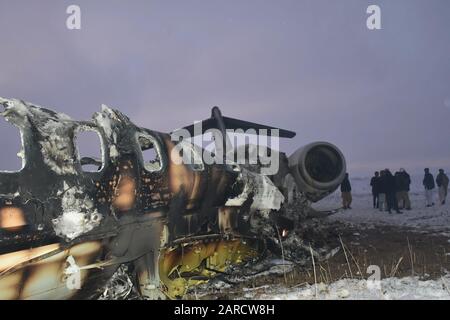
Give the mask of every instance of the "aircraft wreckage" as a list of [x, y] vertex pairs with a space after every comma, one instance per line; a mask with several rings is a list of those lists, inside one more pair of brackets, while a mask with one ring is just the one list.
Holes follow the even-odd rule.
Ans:
[[[189, 146], [186, 141], [172, 141], [171, 135], [138, 127], [120, 112], [104, 106], [90, 121], [76, 121], [65, 115], [18, 100], [0, 99], [4, 109], [2, 116], [21, 131], [23, 168], [16, 172], [0, 172], [0, 299], [93, 299], [100, 296], [102, 288], [121, 266], [127, 265], [132, 272], [134, 285], [142, 297], [150, 299], [165, 298], [182, 298], [189, 287], [207, 281], [231, 266], [251, 261], [264, 253], [272, 239], [282, 239], [298, 222], [294, 214], [285, 209], [289, 199], [298, 194], [304, 202], [317, 201], [336, 190], [344, 177], [346, 169], [345, 159], [337, 147], [327, 142], [316, 142], [301, 148], [288, 157], [282, 152], [276, 152], [279, 162], [278, 171], [272, 174], [264, 174], [260, 164], [238, 164], [228, 161], [223, 164], [207, 164], [201, 161], [194, 164], [183, 163], [172, 150], [182, 143]], [[203, 121], [203, 129], [215, 128], [226, 137], [226, 129], [275, 128], [222, 116], [219, 109], [214, 107], [211, 118]], [[76, 144], [77, 134], [82, 131], [94, 131], [100, 136], [102, 147], [101, 159], [81, 157]], [[155, 161], [146, 162], [142, 153], [152, 148], [156, 155]], [[292, 138], [295, 132], [279, 129], [279, 137]], [[84, 165], [96, 165], [99, 170], [92, 172], [84, 171]], [[190, 152], [201, 159], [201, 153], [191, 144]], [[192, 132], [193, 126], [184, 129]]]

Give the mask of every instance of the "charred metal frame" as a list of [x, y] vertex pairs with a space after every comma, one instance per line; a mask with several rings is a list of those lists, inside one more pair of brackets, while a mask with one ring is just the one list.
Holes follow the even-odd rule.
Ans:
[[[65, 115], [18, 100], [0, 99], [0, 103], [6, 108], [2, 114], [6, 120], [20, 129], [23, 144], [24, 166], [19, 172], [0, 172], [0, 299], [70, 299], [93, 298], [101, 294], [99, 290], [123, 263], [132, 264], [140, 292], [146, 298], [176, 297], [179, 290], [183, 294], [188, 281], [177, 284], [166, 279], [177, 265], [163, 260], [181, 261], [185, 250], [193, 252], [189, 259], [199, 259], [196, 269], [205, 261], [222, 270], [229, 263], [238, 263], [259, 253], [267, 235], [258, 228], [273, 221], [272, 212], [282, 216], [284, 199], [292, 186], [286, 186], [286, 177], [292, 174], [299, 191], [305, 190], [305, 196], [314, 201], [335, 190], [345, 174], [345, 161], [339, 150], [330, 144], [325, 146], [336, 150], [339, 172], [326, 184], [304, 179], [298, 172], [304, 172], [299, 161], [305, 156], [302, 152], [288, 159], [284, 153], [280, 153], [282, 167], [277, 175], [269, 177], [250, 170], [244, 166], [216, 165], [203, 165], [199, 168], [174, 162], [172, 150], [176, 146], [168, 134], [137, 127], [122, 113], [104, 106], [90, 121], [75, 121]], [[80, 129], [98, 132], [102, 146], [102, 163], [98, 172], [83, 172], [82, 164], [100, 164], [94, 159], [80, 159], [75, 140]], [[80, 267], [82, 285], [79, 291], [67, 288], [66, 260], [71, 255]], [[153, 146], [159, 158], [159, 168], [150, 170], [144, 162], [142, 151]], [[223, 117], [216, 106], [212, 112], [212, 118], [223, 133], [233, 121], [245, 123], [239, 120]], [[224, 245], [247, 254], [242, 256], [230, 251], [220, 263], [213, 259], [214, 250]], [[262, 201], [269, 193], [273, 201]], [[143, 145], [143, 137], [152, 144]], [[211, 276], [202, 269], [201, 274]], [[179, 270], [187, 268], [182, 264]], [[162, 265], [167, 269], [163, 274]]]

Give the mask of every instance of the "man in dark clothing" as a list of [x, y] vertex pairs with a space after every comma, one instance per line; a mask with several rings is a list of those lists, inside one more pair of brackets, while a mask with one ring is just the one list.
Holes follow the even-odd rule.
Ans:
[[401, 213], [403, 212], [399, 211], [398, 206], [396, 199], [396, 191], [397, 189], [396, 184], [396, 180], [395, 178], [389, 170], [390, 169], [385, 169], [386, 179], [386, 196], [388, 211], [391, 215], [391, 211], [392, 209], [396, 210], [397, 213]]
[[396, 198], [399, 208], [409, 210], [411, 210], [411, 205], [408, 192], [409, 194], [411, 180], [409, 174], [404, 170], [406, 169], [401, 168], [400, 171], [395, 173], [396, 185]]
[[428, 207], [430, 207], [434, 205], [433, 198], [433, 190], [435, 186], [433, 175], [429, 172], [429, 168], [425, 168], [424, 171], [425, 173], [423, 181], [423, 185], [425, 189], [426, 205]]
[[340, 188], [341, 190], [343, 206], [343, 209], [351, 209], [350, 205], [351, 205], [352, 200], [351, 191], [351, 186], [348, 173], [346, 173], [345, 177], [342, 183]]
[[379, 208], [379, 179], [380, 181], [379, 172], [377, 171], [374, 173], [374, 177], [371, 178], [370, 185], [372, 187], [373, 203], [373, 207], [375, 208]]
[[380, 170], [380, 175], [378, 183], [378, 187], [379, 195], [378, 193], [379, 210], [382, 211], [387, 211], [386, 194], [386, 174], [384, 170]]
[[449, 179], [447, 175], [445, 174], [443, 169], [439, 169], [439, 173], [436, 178], [436, 183], [438, 187], [439, 193], [439, 200], [442, 206], [445, 204], [446, 198], [448, 191]]

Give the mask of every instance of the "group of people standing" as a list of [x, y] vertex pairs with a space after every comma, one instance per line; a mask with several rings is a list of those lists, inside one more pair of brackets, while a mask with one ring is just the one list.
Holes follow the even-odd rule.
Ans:
[[[441, 205], [445, 204], [448, 191], [449, 179], [445, 173], [443, 169], [439, 169], [439, 172], [436, 178], [436, 183], [438, 190], [439, 201]], [[425, 173], [423, 183], [425, 189], [426, 201], [427, 207], [430, 207], [434, 205], [433, 198], [433, 193], [435, 186], [433, 175], [429, 172], [429, 168], [424, 168]]]
[[411, 181], [410, 176], [403, 167], [393, 175], [388, 168], [379, 172], [377, 171], [371, 180], [370, 185], [372, 187], [373, 203], [373, 207], [382, 211], [387, 211], [391, 214], [393, 209], [398, 213], [403, 213], [399, 210], [402, 209], [411, 210], [411, 203], [409, 198], [409, 194]]
[[[391, 214], [394, 209], [397, 213], [401, 213], [401, 209], [411, 210], [411, 202], [409, 196], [411, 181], [411, 176], [402, 168], [394, 174], [388, 169], [375, 172], [370, 182], [372, 188], [373, 202], [373, 207], [382, 211], [387, 211]], [[423, 180], [423, 185], [425, 189], [426, 206], [430, 207], [434, 205], [433, 198], [433, 191], [437, 184], [439, 196], [439, 201], [441, 205], [445, 204], [448, 191], [449, 179], [442, 168], [440, 169], [435, 181], [433, 175], [429, 172], [429, 168], [424, 169], [425, 174]], [[352, 197], [351, 193], [352, 189], [347, 172], [341, 186], [343, 209], [351, 209]]]

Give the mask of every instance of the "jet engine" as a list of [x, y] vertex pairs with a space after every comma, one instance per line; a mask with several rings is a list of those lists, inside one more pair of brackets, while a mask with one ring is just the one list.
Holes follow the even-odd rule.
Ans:
[[342, 153], [337, 147], [330, 143], [326, 142], [314, 142], [299, 149], [290, 156], [288, 160], [289, 166], [289, 170], [295, 181], [298, 189], [305, 195], [307, 199], [313, 202], [317, 202], [326, 196], [335, 191], [344, 179], [346, 171], [346, 164], [345, 159]]

